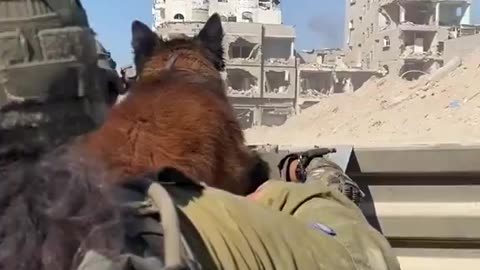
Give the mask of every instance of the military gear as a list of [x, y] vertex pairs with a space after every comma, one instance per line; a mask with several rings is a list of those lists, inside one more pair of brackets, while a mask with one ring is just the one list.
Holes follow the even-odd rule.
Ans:
[[[395, 270], [400, 269], [397, 260], [385, 238], [377, 231], [370, 226], [358, 208], [342, 194], [321, 181], [308, 181], [304, 184], [291, 183], [273, 180], [267, 182], [250, 198], [236, 196], [221, 190], [197, 185], [182, 174], [171, 168], [158, 173], [157, 181], [167, 190], [169, 195], [177, 207], [179, 224], [184, 240], [182, 248], [177, 245], [171, 249], [182, 255], [183, 262], [188, 262], [188, 269], [341, 269], [384, 269]], [[137, 270], [164, 269], [162, 252], [168, 250], [161, 237], [166, 237], [169, 232], [160, 230], [159, 220], [172, 224], [168, 219], [174, 216], [160, 210], [160, 219], [148, 213], [154, 213], [148, 200], [142, 203], [142, 197], [122, 196], [129, 197], [137, 209], [142, 209], [142, 218], [128, 222], [127, 230], [131, 239], [129, 247], [138, 246], [118, 258], [107, 259], [93, 253], [83, 261], [98, 261], [80, 270], [103, 270], [124, 269], [128, 262], [129, 269]], [[139, 183], [143, 188], [127, 188], [129, 189], [146, 190], [146, 184]]]
[[293, 153], [286, 156], [280, 161], [277, 167], [280, 171], [280, 175], [284, 175], [287, 181], [291, 181], [288, 171], [289, 166], [293, 160], [298, 160], [296, 169], [295, 167], [295, 172], [297, 180], [301, 182], [305, 182], [307, 177], [306, 173], [306, 169], [310, 163], [314, 158], [319, 158], [330, 153], [335, 153], [337, 149], [325, 148], [320, 148], [318, 149], [313, 149], [306, 151], [302, 153]]
[[[83, 269], [125, 269], [126, 265], [131, 263], [135, 265], [133, 269], [141, 270], [152, 269], [186, 269], [193, 270], [200, 269], [200, 265], [196, 260], [190, 247], [180, 231], [181, 226], [177, 212], [178, 210], [168, 192], [161, 184], [166, 185], [174, 183], [172, 178], [181, 179], [176, 170], [164, 169], [157, 173], [152, 173], [132, 179], [122, 186], [117, 188], [115, 194], [125, 213], [125, 219], [127, 253], [118, 258], [111, 260], [93, 252], [84, 259]], [[101, 268], [97, 263], [90, 268], [88, 261], [98, 261], [103, 261]], [[162, 182], [156, 181], [160, 178]]]
[[[324, 181], [308, 180], [303, 184], [280, 181], [269, 181], [262, 186], [253, 197], [255, 201], [271, 208], [288, 214], [305, 224], [310, 224], [315, 228], [329, 235], [347, 249], [353, 261], [354, 269], [400, 269], [399, 263], [389, 243], [384, 236], [370, 225], [359, 208], [350, 200], [335, 188], [328, 186]], [[335, 251], [329, 251], [323, 254], [312, 253], [318, 256], [329, 256]], [[336, 268], [326, 267], [326, 269], [338, 269]], [[301, 244], [294, 244], [299, 248]]]
[[365, 195], [356, 182], [355, 182], [347, 175], [346, 175], [338, 165], [324, 157], [325, 155], [336, 152], [336, 149], [324, 148], [317, 149], [314, 149], [300, 153], [293, 153], [286, 156], [279, 162], [278, 167], [280, 171], [280, 175], [288, 182], [290, 182], [289, 170], [293, 161], [297, 161], [297, 165], [295, 169], [296, 177], [300, 182], [313, 181], [322, 181], [327, 185], [336, 188], [348, 198], [358, 205], [360, 204]]
[[365, 196], [365, 194], [360, 188], [356, 182], [351, 179], [348, 175], [344, 173], [338, 165], [331, 161], [323, 157], [321, 158], [317, 158], [312, 160], [309, 167], [306, 168], [306, 172], [308, 181], [320, 181], [338, 190], [357, 205], [359, 205]]
[[0, 142], [0, 154], [11, 151], [12, 148], [20, 147], [24, 149], [42, 147], [46, 144], [56, 145], [73, 136], [85, 133], [102, 123], [106, 108], [103, 91], [106, 84], [99, 71], [95, 37], [89, 26], [85, 11], [78, 0], [0, 0]]
[[116, 70], [117, 65], [115, 61], [111, 57], [110, 52], [105, 49], [101, 43], [97, 39], [96, 48], [97, 46], [98, 64], [100, 71], [104, 74], [100, 75], [106, 79], [106, 85], [104, 86], [105, 92], [104, 90], [106, 102], [110, 107], [115, 104], [119, 95], [125, 94], [126, 90], [122, 79], [119, 75]]

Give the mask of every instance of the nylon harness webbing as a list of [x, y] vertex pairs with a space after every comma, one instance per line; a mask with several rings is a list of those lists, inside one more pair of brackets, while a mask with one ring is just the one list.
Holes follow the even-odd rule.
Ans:
[[165, 268], [174, 268], [183, 265], [181, 249], [182, 249], [182, 239], [179, 225], [179, 221], [174, 202], [173, 201], [169, 194], [162, 185], [152, 182], [147, 191], [147, 195], [152, 199], [154, 206], [158, 209], [162, 226], [164, 231], [164, 242], [165, 252], [164, 256]]
[[[153, 175], [149, 173], [139, 178], [135, 177], [130, 181], [121, 185], [129, 190], [138, 191], [149, 199], [151, 207], [144, 208], [143, 210], [137, 209], [141, 215], [154, 213], [159, 215], [159, 224], [163, 230], [164, 254], [164, 259], [165, 269], [197, 269], [202, 268], [196, 262], [194, 254], [181, 232], [180, 221], [176, 206], [171, 196], [162, 184], [169, 183], [175, 183], [175, 177], [170, 174], [172, 172], [176, 173], [175, 170], [164, 169], [160, 170], [163, 174], [158, 171]], [[151, 179], [158, 179], [158, 181]]]

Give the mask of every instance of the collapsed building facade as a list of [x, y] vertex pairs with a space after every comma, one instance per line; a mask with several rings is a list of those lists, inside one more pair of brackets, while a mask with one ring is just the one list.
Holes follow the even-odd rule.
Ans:
[[471, 0], [382, 0], [378, 1], [366, 0], [346, 0], [346, 14], [345, 35], [346, 45], [345, 50], [347, 64], [351, 66], [372, 69], [382, 69], [386, 72], [392, 72], [407, 79], [415, 79], [424, 74], [429, 74], [444, 65], [444, 59], [445, 41], [459, 37], [462, 33], [469, 34], [470, 24]]
[[215, 12], [221, 16], [225, 33], [224, 41], [226, 68], [224, 75], [227, 85], [227, 93], [238, 116], [243, 128], [259, 125], [282, 125], [289, 116], [298, 113], [303, 109], [316, 103], [322, 98], [331, 94], [354, 91], [375, 72], [363, 71], [358, 68], [348, 68], [343, 63], [344, 54], [338, 54], [338, 50], [328, 50], [299, 53], [295, 52], [295, 42], [296, 34], [293, 26], [281, 24], [282, 18], [279, 0], [220, 0], [216, 1], [198, 0], [155, 0], [153, 7], [154, 23], [153, 27], [162, 38], [169, 39], [179, 35], [193, 36], [198, 34], [204, 23]]
[[297, 53], [297, 76], [298, 80], [297, 85], [298, 92], [297, 99], [297, 110], [300, 111], [309, 107], [317, 103], [321, 99], [336, 94], [351, 93], [359, 88], [370, 78], [375, 75], [383, 75], [377, 70], [371, 70], [353, 67], [348, 67], [345, 63], [345, 53], [340, 49], [324, 49], [320, 50], [302, 51]]

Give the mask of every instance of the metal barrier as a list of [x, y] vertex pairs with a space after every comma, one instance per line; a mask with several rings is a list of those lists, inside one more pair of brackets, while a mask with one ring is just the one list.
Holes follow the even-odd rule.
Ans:
[[[321, 147], [336, 147], [341, 150], [328, 157], [339, 163], [352, 178], [360, 185], [367, 195], [361, 206], [363, 212], [374, 227], [383, 232], [397, 252], [402, 268], [406, 270], [429, 269], [441, 270], [446, 269], [480, 269], [480, 145], [421, 145], [377, 148], [325, 145]], [[273, 177], [278, 177], [276, 164], [286, 153], [309, 149], [313, 147], [264, 145], [254, 146], [271, 166]]]

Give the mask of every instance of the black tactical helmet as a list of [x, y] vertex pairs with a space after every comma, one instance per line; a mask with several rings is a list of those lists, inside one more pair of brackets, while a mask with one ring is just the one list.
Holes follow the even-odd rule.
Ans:
[[55, 146], [74, 136], [87, 132], [99, 126], [103, 121], [106, 108], [105, 93], [108, 80], [99, 67], [97, 45], [94, 33], [89, 25], [86, 13], [79, 0], [0, 0], [0, 155], [15, 150], [36, 151], [40, 148]]

